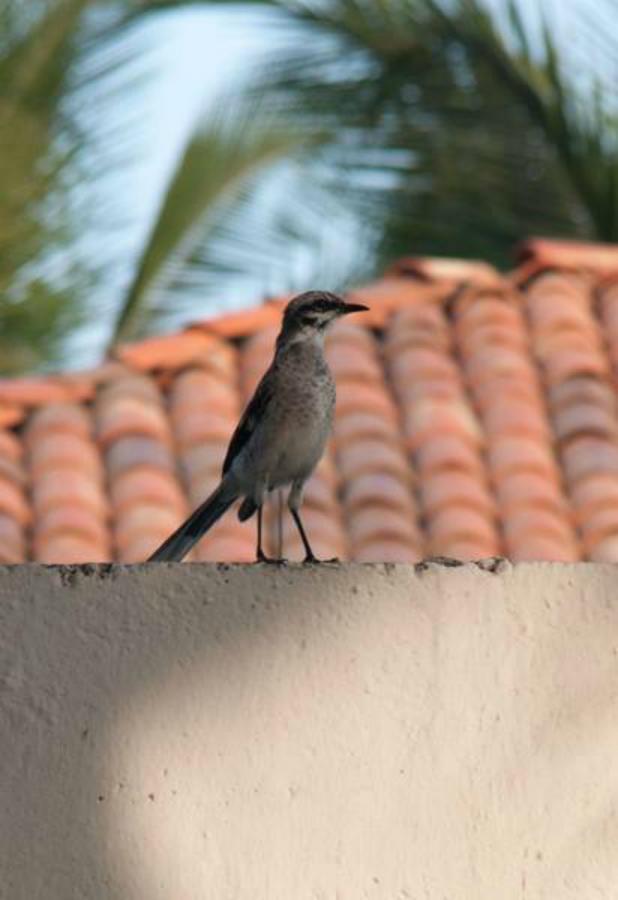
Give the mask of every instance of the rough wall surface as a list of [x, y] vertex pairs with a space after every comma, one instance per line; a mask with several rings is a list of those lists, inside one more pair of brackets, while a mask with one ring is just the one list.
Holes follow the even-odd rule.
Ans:
[[618, 571], [609, 565], [503, 564], [496, 569], [429, 567], [340, 566], [319, 569], [174, 565], [69, 569], [28, 566], [0, 569], [0, 896], [5, 900], [457, 900], [586, 900], [618, 897]]

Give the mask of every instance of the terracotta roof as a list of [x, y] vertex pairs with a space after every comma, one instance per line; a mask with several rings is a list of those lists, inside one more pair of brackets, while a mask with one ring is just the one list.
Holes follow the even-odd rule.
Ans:
[[[504, 276], [484, 262], [410, 258], [401, 260], [380, 280], [350, 292], [372, 308], [368, 315], [337, 324], [328, 342], [328, 355], [338, 383], [337, 415], [330, 447], [306, 492], [305, 519], [317, 554], [362, 560], [418, 560], [430, 554], [473, 559], [500, 554], [516, 559], [618, 561], [618, 247], [536, 239], [520, 246], [520, 267]], [[0, 562], [73, 562], [106, 560], [141, 561], [216, 484], [228, 440], [243, 405], [269, 361], [283, 304], [276, 299], [249, 311], [194, 324], [182, 332], [120, 347], [115, 358], [91, 372], [0, 381]], [[193, 560], [253, 560], [254, 526], [228, 514], [198, 546]], [[298, 534], [288, 516], [278, 517], [279, 498], [273, 497], [266, 514], [272, 552], [281, 540], [286, 556], [301, 556]]]

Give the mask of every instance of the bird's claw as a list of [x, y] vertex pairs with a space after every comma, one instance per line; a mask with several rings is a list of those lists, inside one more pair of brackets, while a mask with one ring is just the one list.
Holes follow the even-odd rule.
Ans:
[[288, 563], [287, 559], [283, 558], [271, 558], [260, 552], [257, 556], [256, 560], [256, 564], [261, 563], [272, 565], [284, 565]]

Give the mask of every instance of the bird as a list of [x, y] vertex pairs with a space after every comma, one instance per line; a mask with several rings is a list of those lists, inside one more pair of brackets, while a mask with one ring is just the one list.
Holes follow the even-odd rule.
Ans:
[[324, 335], [329, 326], [342, 316], [368, 310], [365, 305], [346, 301], [335, 293], [313, 290], [296, 295], [285, 307], [272, 361], [245, 409], [231, 438], [223, 464], [221, 480], [217, 487], [172, 535], [149, 557], [148, 561], [180, 561], [236, 500], [243, 498], [237, 514], [242, 522], [257, 513], [256, 562], [282, 562], [265, 555], [262, 544], [262, 508], [267, 495], [276, 489], [289, 486], [288, 507], [301, 537], [305, 553], [304, 562], [319, 562], [313, 552], [300, 515], [304, 486], [323, 454], [332, 424], [335, 402], [335, 384], [324, 354]]

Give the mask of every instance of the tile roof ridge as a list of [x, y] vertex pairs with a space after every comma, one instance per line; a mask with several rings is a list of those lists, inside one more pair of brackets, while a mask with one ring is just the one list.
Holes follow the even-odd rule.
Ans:
[[598, 283], [598, 274], [592, 269], [577, 265], [569, 265], [565, 263], [560, 265], [553, 265], [547, 262], [542, 262], [533, 259], [518, 266], [509, 273], [508, 279], [515, 291], [527, 292], [535, 282], [545, 276], [560, 275], [579, 278], [588, 281], [592, 285]]
[[597, 278], [614, 276], [618, 274], [618, 244], [568, 239], [559, 239], [539, 237], [531, 237], [515, 246], [515, 254], [519, 265], [511, 274], [511, 279], [521, 289], [526, 289], [529, 284], [545, 273], [554, 271], [595, 276]]
[[212, 335], [225, 340], [239, 340], [251, 336], [257, 332], [269, 327], [278, 327], [283, 308], [292, 295], [265, 298], [261, 304], [254, 305], [244, 309], [218, 315], [191, 323], [186, 327], [185, 332], [195, 331]]
[[213, 336], [192, 328], [186, 328], [177, 331], [148, 336], [138, 340], [119, 344], [110, 351], [112, 359], [120, 361], [134, 371], [146, 372], [164, 368], [177, 368], [187, 364], [201, 355], [210, 348], [215, 341]]
[[411, 255], [396, 260], [385, 272], [386, 276], [410, 277], [429, 282], [446, 281], [456, 284], [462, 283], [479, 286], [492, 286], [502, 283], [504, 276], [490, 263], [483, 260], [449, 257], [445, 256], [415, 256]]
[[190, 322], [178, 330], [161, 334], [150, 335], [141, 339], [120, 344], [112, 350], [111, 358], [126, 364], [131, 370], [146, 371], [183, 368], [199, 360], [208, 350], [217, 347], [221, 350], [227, 342], [247, 338], [266, 328], [278, 326], [283, 308], [291, 295], [267, 297], [260, 304]]

